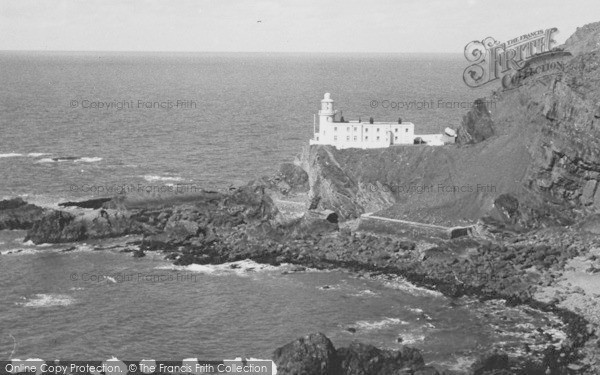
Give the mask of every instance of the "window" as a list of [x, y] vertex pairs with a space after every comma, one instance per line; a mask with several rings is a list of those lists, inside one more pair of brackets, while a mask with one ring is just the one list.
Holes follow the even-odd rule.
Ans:
[[357, 131], [357, 129], [358, 128], [354, 127], [354, 131]]
[[337, 131], [337, 127], [334, 127], [334, 131]]
[[378, 127], [376, 131], [379, 132], [380, 130]]
[[357, 141], [357, 136], [354, 136], [354, 139], [352, 140]]
[[319, 137], [317, 135], [316, 140], [317, 141], [319, 141]]
[[395, 136], [395, 140], [398, 140], [398, 136]]
[[334, 136], [334, 141], [337, 141], [337, 136]]
[[364, 131], [367, 132], [368, 132], [368, 128], [365, 128]]
[[347, 132], [351, 131], [350, 130], [350, 127], [347, 127]]
[[365, 136], [365, 141], [369, 140], [368, 139], [368, 136]]
[[377, 136], [376, 140], [379, 140], [380, 138], [381, 137]]
[[408, 132], [408, 128], [407, 129], [406, 127], [405, 132]]
[[348, 142], [350, 140], [350, 136], [347, 136], [346, 139]]
[[397, 129], [396, 127], [395, 132], [398, 132], [398, 128]]

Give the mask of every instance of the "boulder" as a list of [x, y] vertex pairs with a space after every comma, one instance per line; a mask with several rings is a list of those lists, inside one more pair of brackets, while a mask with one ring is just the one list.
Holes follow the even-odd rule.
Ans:
[[495, 133], [494, 126], [489, 109], [487, 108], [486, 101], [482, 99], [477, 99], [474, 104], [471, 110], [464, 116], [461, 124], [457, 131], [457, 137], [456, 142], [460, 144], [478, 143], [494, 135]]
[[[419, 351], [405, 346], [401, 351], [389, 350], [381, 350], [371, 345], [354, 342], [349, 347], [338, 349], [337, 353], [340, 363], [342, 373], [346, 375], [388, 375], [397, 374], [402, 372], [411, 373], [424, 367], [424, 361]], [[436, 370], [430, 374], [439, 374]]]
[[274, 351], [272, 358], [277, 368], [278, 374], [285, 375], [300, 375], [304, 374], [319, 375], [335, 375], [340, 374], [339, 362], [336, 351], [331, 341], [323, 333], [314, 333], [298, 339]]
[[279, 170], [279, 175], [282, 180], [289, 186], [292, 191], [304, 192], [308, 191], [309, 187], [309, 181], [308, 174], [299, 166], [292, 163], [282, 163]]
[[472, 364], [471, 369], [474, 375], [484, 375], [486, 372], [496, 370], [509, 370], [510, 366], [508, 354], [500, 352], [494, 351], [493, 352], [487, 353], [480, 357], [476, 362]]

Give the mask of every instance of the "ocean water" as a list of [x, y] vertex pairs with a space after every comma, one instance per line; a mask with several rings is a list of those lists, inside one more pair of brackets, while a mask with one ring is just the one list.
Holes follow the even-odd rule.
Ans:
[[[311, 136], [313, 116], [325, 91], [330, 93], [346, 119], [358, 118], [395, 121], [399, 117], [414, 123], [420, 134], [457, 126], [467, 109], [459, 107], [487, 93], [469, 89], [462, 83], [463, 57], [448, 55], [225, 54], [1, 53], [0, 65], [0, 197], [22, 196], [37, 203], [54, 204], [60, 201], [120, 193], [153, 194], [164, 186], [222, 188], [275, 172], [279, 163], [292, 161]], [[62, 252], [71, 245], [36, 246], [23, 242], [23, 231], [0, 231], [0, 359], [8, 358], [16, 343], [15, 357], [90, 359], [150, 357], [175, 360], [190, 357], [220, 359], [234, 356], [269, 357], [274, 349], [308, 332], [323, 331], [339, 347], [356, 339], [387, 348], [398, 348], [404, 344], [422, 348], [427, 360], [452, 368], [463, 368], [478, 351], [497, 345], [518, 351], [524, 342], [535, 342], [535, 327], [558, 325], [554, 318], [525, 309], [502, 309], [498, 303], [483, 304], [468, 300], [451, 300], [398, 279], [366, 278], [340, 271], [284, 274], [286, 267], [267, 267], [246, 262], [237, 265], [174, 267], [155, 252], [140, 260], [105, 248], [111, 241], [78, 244], [75, 251]], [[447, 108], [446, 102], [458, 102], [458, 108]]]
[[[366, 278], [348, 272], [307, 270], [299, 273], [288, 273], [290, 266], [273, 267], [245, 261], [215, 266], [174, 266], [157, 253], [138, 259], [114, 250], [94, 250], [99, 246], [110, 247], [109, 241], [80, 244], [73, 251], [63, 252], [69, 245], [34, 246], [22, 243], [22, 231], [5, 233], [0, 265], [0, 299], [3, 303], [0, 318], [0, 358], [7, 358], [17, 345], [13, 358], [97, 360], [110, 358], [179, 360], [192, 357], [215, 360], [238, 357], [269, 358], [274, 349], [310, 332], [322, 331], [339, 347], [357, 339], [384, 348], [399, 349], [404, 344], [422, 349], [428, 362], [447, 368], [462, 369], [481, 351], [497, 345], [515, 353], [521, 351], [524, 341], [534, 345], [537, 327], [561, 326], [556, 319], [527, 308], [504, 309], [501, 302], [483, 304], [467, 299], [449, 299], [436, 292], [417, 287], [399, 278], [374, 277]], [[556, 330], [556, 339], [565, 338]]]

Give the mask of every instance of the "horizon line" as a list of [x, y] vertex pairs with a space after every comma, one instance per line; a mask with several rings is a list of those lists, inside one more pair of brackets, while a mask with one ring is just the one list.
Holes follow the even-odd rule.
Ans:
[[51, 50], [9, 49], [0, 49], [0, 53], [11, 52], [62, 53], [184, 53], [188, 54], [199, 53], [232, 53], [230, 54], [241, 53], [270, 54], [359, 54], [363, 55], [368, 54], [447, 54], [462, 55], [463, 52], [414, 52], [393, 52], [371, 51], [334, 51], [330, 52], [312, 51], [215, 51], [185, 51], [151, 50]]

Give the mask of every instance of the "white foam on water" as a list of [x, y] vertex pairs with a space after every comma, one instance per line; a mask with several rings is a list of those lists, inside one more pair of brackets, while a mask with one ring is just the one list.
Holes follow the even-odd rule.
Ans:
[[361, 330], [374, 330], [383, 329], [395, 326], [404, 325], [408, 325], [409, 323], [398, 318], [385, 318], [379, 321], [357, 321], [355, 324], [356, 327]]
[[377, 276], [372, 279], [380, 281], [385, 287], [397, 290], [401, 290], [416, 296], [422, 296], [443, 297], [443, 294], [441, 292], [417, 286], [409, 282], [403, 278], [398, 276], [391, 277], [389, 276]]
[[42, 307], [65, 306], [71, 305], [74, 301], [73, 298], [67, 295], [57, 294], [35, 294], [33, 298], [30, 298], [27, 302], [23, 303], [23, 307], [32, 307], [37, 308]]
[[0, 158], [19, 157], [24, 155], [21, 154], [19, 153], [7, 153], [5, 154], [0, 154]]
[[418, 314], [422, 314], [423, 312], [423, 310], [419, 308], [408, 308], [408, 310], [414, 313]]
[[38, 252], [34, 249], [9, 249], [11, 250], [7, 250], [0, 252], [3, 255], [24, 255], [37, 254]]
[[51, 158], [44, 158], [37, 160], [36, 163], [53, 163], [56, 161]]
[[239, 261], [215, 265], [207, 264], [208, 265], [193, 264], [185, 266], [168, 265], [156, 267], [155, 269], [168, 269], [180, 271], [187, 271], [211, 275], [227, 275], [248, 276], [260, 272], [267, 272], [279, 270], [279, 267], [266, 264], [257, 263], [251, 260], [243, 260]]
[[143, 177], [146, 181], [150, 182], [163, 181], [183, 181], [184, 179], [180, 177], [159, 176], [157, 175], [144, 175]]
[[82, 158], [74, 160], [76, 162], [97, 162], [103, 160], [103, 158], [99, 157], [82, 157]]
[[425, 335], [421, 334], [409, 333], [402, 333], [398, 336], [402, 338], [402, 344], [405, 345], [415, 344], [415, 343], [424, 341], [425, 339]]
[[46, 155], [50, 155], [50, 153], [41, 153], [31, 152], [33, 153], [28, 153], [27, 156], [30, 157], [34, 157], [34, 158]]
[[379, 296], [379, 293], [366, 289], [367, 290], [362, 290], [356, 293], [352, 294], [352, 296], [359, 297], [370, 297]]

